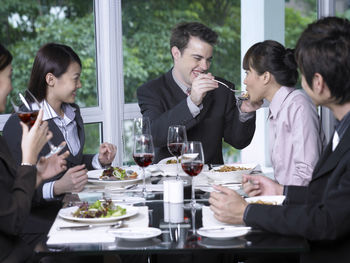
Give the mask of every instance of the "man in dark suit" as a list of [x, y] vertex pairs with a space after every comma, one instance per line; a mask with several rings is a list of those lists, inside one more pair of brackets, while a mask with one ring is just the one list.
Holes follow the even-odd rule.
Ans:
[[137, 93], [139, 106], [143, 115], [150, 118], [152, 135], [155, 147], [155, 162], [170, 156], [167, 147], [167, 139], [168, 127], [172, 125], [182, 125], [186, 126], [188, 140], [202, 141], [204, 151], [205, 163], [223, 164], [222, 149], [222, 139], [237, 149], [242, 149], [250, 143], [255, 131], [255, 111], [260, 105], [253, 105], [248, 101], [244, 101], [239, 109], [234, 94], [217, 81], [223, 82], [234, 90], [234, 84], [214, 76], [208, 72], [212, 59], [213, 47], [217, 39], [217, 34], [203, 24], [193, 22], [179, 24], [173, 29], [170, 41], [171, 53], [175, 64], [172, 69], [158, 78], [150, 81], [138, 88]]
[[286, 199], [283, 206], [279, 206], [255, 204], [247, 204], [245, 200], [234, 192], [224, 187], [216, 187], [220, 192], [212, 193], [209, 201], [216, 218], [221, 221], [234, 224], [241, 223], [275, 233], [305, 237], [310, 243], [310, 252], [300, 256], [302, 262], [350, 262], [349, 244], [350, 224], [350, 207], [348, 203], [350, 195], [350, 78], [350, 20], [333, 17], [328, 17], [310, 24], [299, 39], [296, 48], [296, 59], [302, 74], [302, 85], [304, 89], [316, 105], [322, 105], [331, 109], [338, 122], [332, 139], [315, 167], [311, 181], [308, 187], [292, 186], [281, 186], [264, 177], [244, 176], [244, 189], [250, 194], [286, 194]]

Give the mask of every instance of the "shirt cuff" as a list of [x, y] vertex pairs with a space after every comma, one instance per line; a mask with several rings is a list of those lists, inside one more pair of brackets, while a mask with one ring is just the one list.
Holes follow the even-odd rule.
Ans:
[[191, 99], [190, 100], [190, 96], [188, 96], [187, 99], [187, 104], [190, 111], [194, 119], [200, 112], [200, 110], [204, 109], [203, 108], [203, 106], [201, 103], [199, 106], [195, 105]]
[[246, 219], [248, 215], [249, 210], [251, 206], [252, 205], [248, 204], [245, 209], [243, 216], [243, 220], [245, 224], [246, 223]]
[[43, 190], [42, 188], [43, 194], [43, 198], [46, 200], [50, 200], [54, 199], [54, 191], [53, 193], [54, 185], [55, 181], [53, 181], [46, 183], [43, 185]]
[[100, 154], [95, 154], [92, 160], [92, 165], [94, 169], [104, 169], [104, 168], [101, 164], [98, 159], [98, 155]]
[[239, 112], [239, 119], [241, 122], [245, 122], [249, 120], [255, 116], [255, 112], [242, 112], [241, 109], [242, 102], [243, 101], [239, 100], [238, 99], [236, 104]]

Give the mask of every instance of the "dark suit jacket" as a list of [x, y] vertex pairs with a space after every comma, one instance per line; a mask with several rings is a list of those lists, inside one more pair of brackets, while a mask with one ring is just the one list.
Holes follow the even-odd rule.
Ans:
[[[346, 132], [333, 153], [331, 149], [332, 143], [329, 144], [315, 167], [311, 181], [308, 187], [288, 186], [286, 201], [284, 206], [249, 205], [246, 212], [245, 223], [251, 226], [286, 235], [294, 235], [304, 237], [310, 241], [311, 253], [306, 254], [303, 258], [311, 262], [318, 257], [326, 262], [350, 262], [350, 253], [346, 250], [350, 250], [350, 203], [350, 127]], [[345, 257], [343, 261], [342, 256]]]
[[[61, 202], [62, 196], [53, 201], [49, 202], [43, 199], [43, 193], [42, 188], [44, 184], [49, 181], [54, 181], [59, 179], [66, 173], [64, 172], [44, 182], [36, 189], [33, 201], [33, 205], [30, 217], [29, 218], [24, 229], [24, 233], [44, 233], [48, 231], [61, 206]], [[22, 131], [17, 114], [12, 114], [4, 126], [3, 135], [17, 164], [21, 163], [22, 156], [21, 145]], [[83, 150], [85, 141], [85, 136], [83, 122], [79, 107], [75, 104], [70, 104], [76, 109], [75, 114], [76, 112], [75, 120], [77, 124], [79, 138], [81, 147], [80, 150], [76, 156], [69, 155], [67, 159], [67, 169], [80, 164], [86, 164], [86, 168], [89, 170], [93, 169], [92, 162], [93, 154], [83, 154]], [[64, 139], [63, 135], [53, 120], [48, 120], [49, 129], [53, 134], [51, 141], [54, 145], [59, 145]], [[50, 150], [48, 145], [46, 144], [38, 156], [45, 156]], [[61, 152], [68, 150], [67, 146]]]
[[[222, 150], [222, 139], [237, 149], [241, 149], [247, 146], [251, 142], [255, 129], [255, 117], [243, 123], [239, 119], [239, 112], [236, 106], [236, 100], [234, 94], [222, 86], [217, 89], [207, 93], [202, 102], [203, 108], [198, 116], [193, 117], [187, 105], [187, 96], [176, 83], [172, 76], [171, 70], [157, 79], [148, 82], [137, 89], [138, 102], [143, 116], [149, 116], [151, 123], [151, 129], [155, 147], [155, 163], [164, 158], [171, 156], [167, 148], [167, 139], [168, 127], [171, 125], [186, 125], [188, 140], [194, 140], [202, 142], [204, 153], [206, 163], [210, 163], [219, 164], [223, 163]], [[233, 85], [222, 79], [221, 78], [220, 80], [231, 85]]]
[[18, 167], [13, 159], [4, 139], [0, 135], [0, 261], [1, 261], [10, 254], [13, 249], [21, 242], [17, 235], [21, 230], [29, 214], [31, 205], [31, 200], [34, 193], [36, 178], [36, 170], [34, 167], [26, 166], [22, 166]]

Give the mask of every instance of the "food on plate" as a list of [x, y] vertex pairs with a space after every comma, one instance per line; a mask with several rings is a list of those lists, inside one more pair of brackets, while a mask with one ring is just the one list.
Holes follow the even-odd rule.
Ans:
[[[177, 162], [177, 160], [175, 159], [170, 159], [166, 161], [166, 164], [176, 164]], [[181, 159], [178, 160], [181, 161]]]
[[111, 167], [109, 168], [104, 170], [99, 178], [99, 179], [104, 180], [121, 180], [136, 179], [138, 176], [138, 174], [134, 171], [130, 174], [125, 170], [119, 167]]
[[247, 168], [236, 166], [229, 166], [225, 165], [219, 168], [220, 169], [215, 169], [215, 172], [229, 172], [236, 171], [249, 170], [252, 168]]
[[117, 205], [115, 206], [111, 200], [107, 200], [101, 201], [97, 200], [96, 202], [90, 205], [86, 202], [80, 205], [78, 209], [73, 213], [72, 213], [74, 217], [81, 218], [101, 218], [118, 217], [126, 214], [126, 208], [122, 208], [121, 206]]

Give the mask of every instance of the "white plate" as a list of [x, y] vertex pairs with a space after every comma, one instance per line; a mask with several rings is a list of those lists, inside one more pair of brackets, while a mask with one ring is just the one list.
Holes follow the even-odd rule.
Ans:
[[275, 205], [281, 205], [283, 202], [285, 198], [285, 196], [283, 195], [275, 195], [273, 196], [258, 196], [245, 198], [245, 200], [249, 203], [254, 203], [258, 201], [260, 201], [274, 204]]
[[201, 227], [197, 232], [198, 234], [202, 236], [218, 240], [226, 240], [242, 236], [247, 234], [250, 230], [238, 228], [236, 229], [233, 227], [228, 227], [230, 228], [219, 229], [221, 230], [216, 229], [210, 230], [203, 230]]
[[149, 239], [160, 235], [161, 234], [161, 230], [157, 228], [149, 227], [143, 228], [138, 227], [134, 228], [122, 228], [114, 230], [108, 231], [113, 234], [117, 237], [123, 239], [131, 241], [140, 241]]
[[91, 223], [101, 223], [108, 222], [117, 221], [121, 219], [130, 217], [136, 215], [138, 212], [138, 208], [133, 206], [125, 206], [121, 205], [121, 207], [126, 208], [126, 214], [118, 217], [98, 218], [78, 218], [73, 216], [73, 214], [79, 207], [77, 206], [65, 208], [63, 208], [59, 211], [58, 215], [62, 218], [68, 220], [80, 222]]
[[[137, 173], [138, 175], [138, 177], [134, 179], [120, 180], [102, 180], [98, 178], [103, 174], [104, 169], [95, 170], [91, 170], [87, 172], [88, 178], [88, 182], [95, 184], [117, 184], [121, 185], [132, 184], [138, 181], [142, 180], [142, 169], [139, 167], [135, 165], [134, 166], [120, 167], [123, 169], [127, 170], [131, 170]], [[150, 175], [145, 174], [146, 178]]]
[[254, 169], [257, 165], [257, 164], [252, 163], [250, 164], [226, 164], [226, 166], [232, 166], [246, 168], [245, 170], [232, 171], [226, 172], [218, 172], [217, 170], [221, 168], [223, 165], [218, 167], [214, 167], [211, 171], [205, 172], [205, 175], [216, 182], [235, 183], [241, 183], [242, 179], [242, 174], [250, 174]]
[[[164, 175], [172, 176], [176, 176], [177, 166], [177, 164], [167, 164], [165, 163], [169, 160], [176, 160], [176, 158], [174, 157], [171, 157], [160, 160], [157, 164], [153, 165], [155, 166], [159, 169], [157, 170], [163, 171]], [[180, 176], [188, 176], [183, 170], [181, 166], [181, 164], [179, 164], [178, 167]], [[202, 172], [208, 171], [208, 166], [204, 164]], [[151, 169], [152, 170], [156, 170], [153, 166]]]

